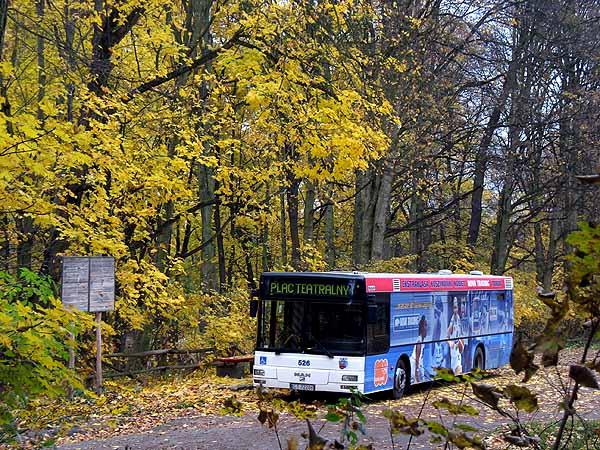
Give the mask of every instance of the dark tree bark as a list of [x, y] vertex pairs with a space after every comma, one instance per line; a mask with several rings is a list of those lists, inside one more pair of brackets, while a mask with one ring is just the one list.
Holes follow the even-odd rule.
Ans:
[[287, 232], [286, 207], [285, 192], [286, 191], [282, 190], [279, 195], [280, 211], [280, 223], [281, 245], [281, 265], [285, 267], [288, 263], [287, 240]]
[[[202, 269], [203, 283], [206, 289], [215, 291], [218, 287], [217, 278], [217, 272], [215, 263], [216, 251], [213, 235], [213, 204], [201, 208], [202, 231], [201, 234], [203, 243], [207, 243], [203, 248], [201, 253], [202, 261]], [[199, 198], [201, 202], [207, 202], [214, 199], [215, 191], [215, 183], [211, 168], [201, 166], [198, 173], [199, 191]]]
[[226, 268], [225, 255], [223, 231], [221, 223], [221, 206], [219, 196], [216, 194], [216, 201], [214, 209], [214, 220], [216, 232], [217, 253], [218, 261], [219, 285], [219, 291], [222, 292], [226, 289]]
[[0, 61], [4, 60], [3, 59], [4, 51], [4, 41], [6, 32], [7, 24], [8, 12], [9, 0], [0, 0]]
[[482, 208], [483, 192], [489, 149], [495, 132], [499, 125], [501, 115], [505, 107], [509, 91], [509, 81], [512, 71], [513, 73], [517, 66], [511, 63], [501, 94], [496, 104], [493, 109], [478, 147], [476, 155], [473, 179], [473, 193], [471, 197], [470, 220], [468, 228], [467, 243], [473, 248], [477, 243], [481, 224], [483, 207]]
[[316, 194], [314, 184], [308, 180], [304, 182], [306, 186], [305, 194], [303, 214], [303, 239], [304, 243], [312, 242], [314, 237], [314, 206], [316, 198]]
[[417, 272], [422, 272], [425, 268], [425, 264], [423, 256], [424, 247], [424, 234], [423, 205], [422, 200], [418, 194], [414, 193], [412, 197], [410, 205], [409, 223], [415, 224], [410, 228], [410, 252], [412, 255], [416, 255], [416, 259], [414, 269]]
[[356, 171], [355, 178], [354, 216], [353, 225], [352, 256], [352, 260], [354, 267], [357, 267], [363, 263], [361, 239], [363, 235], [363, 217], [365, 213], [365, 205], [363, 189], [364, 189], [365, 177], [363, 171]]
[[[264, 226], [263, 224], [261, 235], [262, 257], [262, 268], [263, 272], [269, 271], [271, 267], [272, 262], [269, 239], [270, 234], [269, 231], [269, 224], [265, 221]], [[268, 184], [266, 185], [265, 204], [269, 204], [271, 196]]]
[[370, 255], [370, 259], [375, 260], [379, 260], [384, 258], [385, 235], [389, 216], [389, 208], [391, 196], [392, 183], [394, 176], [394, 170], [390, 163], [385, 163], [383, 169], [375, 203], [373, 214], [372, 233]]
[[298, 199], [300, 182], [292, 173], [288, 173], [288, 179], [289, 185], [287, 189], [287, 207], [290, 231], [291, 251], [291, 265], [296, 270], [300, 270], [301, 266], [300, 255], [299, 220], [299, 203]]
[[334, 206], [331, 199], [332, 198], [326, 199], [327, 205], [324, 212], [325, 218], [325, 231], [326, 259], [329, 269], [336, 269], [336, 255], [335, 232], [335, 227]]
[[[124, 17], [117, 8], [104, 8], [103, 2], [99, 0], [96, 4], [96, 10], [101, 16], [101, 24], [95, 24], [92, 40], [92, 54], [89, 66], [90, 73], [89, 90], [101, 98], [104, 94], [104, 90], [109, 86], [109, 78], [113, 68], [112, 52], [138, 22], [143, 12], [142, 8], [135, 8]], [[48, 244], [44, 250], [41, 272], [48, 274], [58, 280], [60, 268], [57, 256], [68, 248], [68, 242], [63, 239], [59, 230], [54, 227], [50, 232]], [[90, 188], [84, 183], [79, 183], [70, 187], [73, 195], [66, 201], [78, 206], [85, 193]], [[93, 111], [85, 104], [80, 111], [79, 123], [85, 127], [89, 127], [89, 119], [93, 116], [99, 120], [103, 120], [96, 111]]]

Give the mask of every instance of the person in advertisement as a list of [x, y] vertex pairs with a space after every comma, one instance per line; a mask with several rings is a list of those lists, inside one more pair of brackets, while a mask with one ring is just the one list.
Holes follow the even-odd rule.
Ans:
[[428, 331], [427, 321], [425, 315], [422, 315], [419, 321], [418, 329], [419, 335], [410, 358], [411, 376], [411, 383], [418, 383], [425, 380], [425, 369], [423, 364], [424, 344]]
[[433, 342], [432, 349], [432, 359], [431, 368], [446, 367], [446, 352], [447, 348], [444, 342], [439, 342], [442, 338], [442, 322], [443, 302], [441, 298], [437, 297], [434, 303], [434, 322], [432, 338]]
[[462, 337], [463, 337], [460, 313], [460, 301], [459, 297], [452, 297], [452, 315], [447, 332], [448, 344], [450, 349], [451, 367], [455, 375], [462, 374], [462, 355], [464, 348], [464, 343]]

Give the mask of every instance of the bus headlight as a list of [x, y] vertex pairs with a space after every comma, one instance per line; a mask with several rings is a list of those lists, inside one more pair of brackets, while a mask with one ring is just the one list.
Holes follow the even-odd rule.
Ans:
[[264, 376], [265, 374], [265, 370], [263, 369], [254, 369], [253, 371], [254, 375], [259, 376]]
[[342, 375], [342, 381], [357, 382], [358, 380], [358, 375]]

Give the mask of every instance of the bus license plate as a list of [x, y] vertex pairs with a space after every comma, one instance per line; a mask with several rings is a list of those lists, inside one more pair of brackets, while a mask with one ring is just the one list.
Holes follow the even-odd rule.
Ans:
[[300, 391], [315, 391], [315, 385], [313, 384], [304, 384], [294, 383], [290, 383], [290, 389]]

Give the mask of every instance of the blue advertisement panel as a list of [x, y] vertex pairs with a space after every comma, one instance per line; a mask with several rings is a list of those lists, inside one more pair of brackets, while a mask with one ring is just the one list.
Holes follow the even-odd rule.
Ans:
[[388, 354], [367, 356], [365, 363], [365, 391], [366, 393], [384, 390], [393, 388], [395, 366], [402, 355], [407, 353], [412, 350], [411, 346], [391, 348]]
[[392, 388], [395, 365], [403, 354], [410, 362], [410, 379], [412, 384], [432, 380], [435, 376], [435, 369], [440, 367], [451, 368], [456, 375], [472, 370], [477, 347], [481, 345], [484, 352], [486, 368], [498, 367], [508, 363], [512, 344], [513, 318], [513, 304], [512, 291], [483, 291], [399, 293], [391, 293], [390, 298], [390, 350], [387, 354], [368, 356], [365, 365], [365, 391], [369, 392]]

